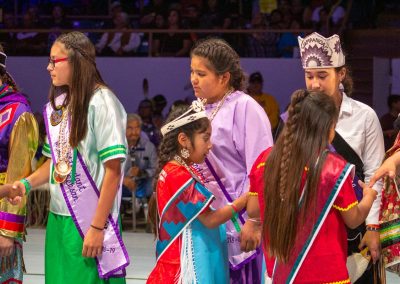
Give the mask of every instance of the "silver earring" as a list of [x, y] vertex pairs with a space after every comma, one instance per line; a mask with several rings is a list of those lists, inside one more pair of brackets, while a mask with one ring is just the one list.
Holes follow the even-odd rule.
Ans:
[[181, 157], [185, 159], [187, 159], [190, 155], [189, 150], [185, 148], [182, 148], [180, 152], [181, 153]]

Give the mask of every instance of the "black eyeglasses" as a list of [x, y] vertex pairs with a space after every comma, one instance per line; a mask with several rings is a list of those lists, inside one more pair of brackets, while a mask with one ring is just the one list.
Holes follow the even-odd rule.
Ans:
[[68, 57], [63, 58], [55, 59], [49, 58], [48, 64], [50, 65], [50, 69], [53, 70], [55, 68], [55, 64], [59, 62], [67, 61], [68, 59]]

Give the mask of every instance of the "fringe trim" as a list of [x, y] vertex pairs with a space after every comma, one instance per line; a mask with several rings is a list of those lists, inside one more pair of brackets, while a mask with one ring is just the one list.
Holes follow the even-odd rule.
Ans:
[[198, 283], [196, 275], [195, 266], [193, 246], [192, 237], [192, 233], [191, 224], [183, 231], [182, 236], [181, 252], [180, 261], [180, 270], [179, 277], [176, 283], [183, 284], [194, 284]]

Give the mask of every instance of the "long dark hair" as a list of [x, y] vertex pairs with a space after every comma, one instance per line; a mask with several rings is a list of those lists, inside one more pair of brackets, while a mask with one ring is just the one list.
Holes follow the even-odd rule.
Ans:
[[195, 45], [191, 50], [190, 57], [196, 56], [201, 57], [206, 59], [210, 62], [211, 66], [206, 66], [215, 72], [216, 74], [221, 75], [228, 71], [231, 75], [229, 85], [236, 90], [243, 90], [244, 85], [245, 77], [244, 73], [240, 65], [240, 60], [239, 56], [233, 48], [225, 41], [221, 39], [217, 38], [207, 38], [209, 39], [201, 40], [197, 41]]
[[264, 239], [269, 250], [269, 254], [284, 262], [288, 261], [296, 236], [298, 228], [304, 219], [305, 210], [299, 210], [299, 203], [300, 193], [299, 189], [304, 171], [307, 166], [306, 186], [304, 190], [304, 202], [302, 208], [312, 209], [315, 204], [316, 193], [321, 171], [326, 155], [325, 149], [328, 145], [331, 128], [335, 126], [338, 118], [338, 111], [332, 98], [321, 92], [302, 90], [298, 90], [293, 93], [288, 111], [288, 121], [266, 161], [264, 174], [265, 182], [264, 194], [265, 198], [265, 210], [263, 227]]
[[[210, 124], [209, 119], [205, 117], [194, 121], [184, 125], [169, 132], [164, 136], [159, 146], [158, 151], [158, 166], [155, 173], [155, 181], [153, 194], [149, 202], [149, 219], [153, 226], [153, 231], [157, 236], [158, 217], [156, 199], [157, 185], [157, 181], [159, 177], [160, 173], [167, 162], [173, 160], [175, 155], [179, 155], [180, 147], [178, 140], [179, 133], [183, 133], [189, 138], [194, 148], [194, 137], [195, 133], [201, 133], [205, 132], [208, 128]], [[171, 110], [165, 123], [166, 124], [172, 121], [180, 116], [188, 110], [188, 106], [177, 106]]]
[[[19, 89], [16, 83], [9, 73], [7, 72], [5, 67], [0, 66], [0, 78], [3, 84], [7, 84], [13, 88], [15, 90], [13, 91], [19, 92]], [[3, 46], [0, 43], [0, 52], [5, 53]]]
[[95, 61], [95, 50], [94, 45], [82, 32], [72, 32], [60, 35], [55, 42], [63, 44], [68, 54], [68, 60], [71, 65], [71, 71], [72, 77], [71, 82], [71, 86], [67, 86], [57, 87], [51, 84], [49, 96], [50, 101], [54, 109], [56, 109], [55, 100], [56, 96], [62, 91], [66, 91], [66, 98], [63, 106], [68, 106], [71, 113], [71, 125], [69, 142], [72, 147], [76, 147], [81, 140], [84, 139], [87, 133], [87, 118], [89, 102], [93, 95], [96, 86], [106, 86], [97, 68]]

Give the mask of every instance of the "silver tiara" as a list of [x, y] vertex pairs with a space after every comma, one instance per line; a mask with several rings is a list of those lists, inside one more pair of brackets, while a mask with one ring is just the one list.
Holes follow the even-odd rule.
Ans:
[[[163, 136], [164, 136], [171, 131], [184, 125], [192, 122], [201, 118], [207, 117], [203, 100], [199, 98], [197, 100], [193, 101], [191, 105], [187, 111], [180, 116], [174, 120], [165, 125], [161, 128], [161, 132]], [[195, 112], [191, 114], [188, 114], [192, 112]]]

